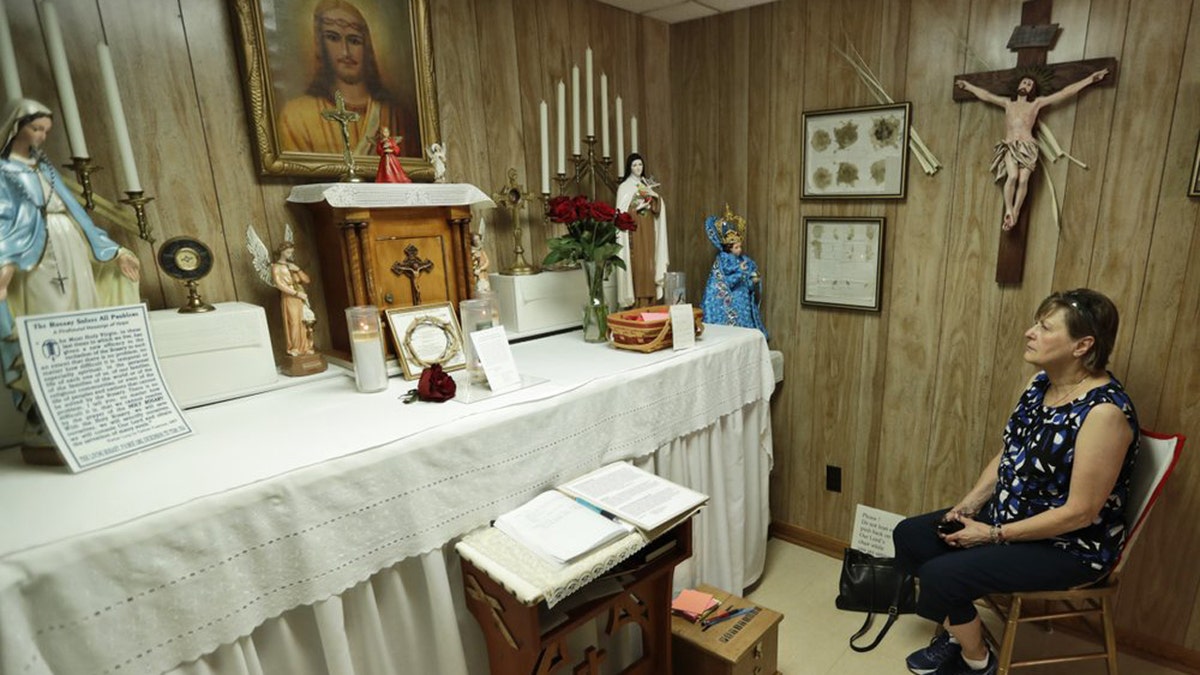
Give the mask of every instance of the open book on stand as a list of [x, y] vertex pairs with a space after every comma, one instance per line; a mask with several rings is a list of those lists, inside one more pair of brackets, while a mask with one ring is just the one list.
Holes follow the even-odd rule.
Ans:
[[691, 516], [708, 501], [707, 496], [625, 463], [615, 463], [593, 471], [553, 490], [542, 493], [526, 504], [497, 518], [493, 526], [546, 560], [559, 565], [565, 565], [596, 549], [637, 530], [650, 542]]
[[652, 541], [679, 523], [694, 515], [708, 500], [708, 496], [680, 485], [624, 462], [618, 462], [600, 468], [562, 485], [558, 489], [609, 516], [632, 525], [642, 532], [648, 541]]

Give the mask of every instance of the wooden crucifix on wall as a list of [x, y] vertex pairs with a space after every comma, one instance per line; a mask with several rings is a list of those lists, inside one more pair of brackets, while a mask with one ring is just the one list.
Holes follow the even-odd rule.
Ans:
[[1046, 65], [1047, 52], [1052, 49], [1059, 33], [1059, 25], [1049, 23], [1053, 0], [1028, 0], [1022, 4], [1022, 22], [1014, 31], [1006, 46], [1018, 53], [1016, 68], [956, 76], [953, 97], [956, 101], [979, 99], [1005, 108], [1005, 136], [997, 145], [991, 168], [998, 180], [1003, 180], [1004, 212], [1001, 219], [1002, 233], [997, 261], [996, 282], [1002, 284], [1019, 284], [1023, 274], [1025, 246], [1028, 232], [1028, 184], [1040, 157], [1034, 130], [1041, 109], [1072, 97], [1091, 84], [1113, 86], [1116, 81], [1117, 59], [1109, 57]]

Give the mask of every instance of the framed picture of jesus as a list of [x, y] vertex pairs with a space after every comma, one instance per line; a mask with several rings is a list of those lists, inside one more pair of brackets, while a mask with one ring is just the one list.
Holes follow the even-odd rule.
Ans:
[[[318, 177], [344, 175], [347, 165], [346, 148], [358, 175], [366, 177], [375, 175], [382, 140], [387, 136], [399, 142], [402, 166], [413, 180], [428, 181], [434, 177], [425, 149], [439, 140], [427, 0], [233, 0], [244, 73], [244, 87], [260, 169], [263, 175]], [[335, 100], [338, 92], [345, 103], [340, 111]]]

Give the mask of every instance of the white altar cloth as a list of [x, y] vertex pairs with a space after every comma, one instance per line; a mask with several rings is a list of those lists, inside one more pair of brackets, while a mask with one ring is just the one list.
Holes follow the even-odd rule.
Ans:
[[406, 207], [429, 206], [437, 207], [481, 204], [495, 206], [493, 200], [475, 186], [468, 184], [411, 183], [403, 184], [362, 183], [321, 183], [294, 186], [287, 201], [297, 203], [310, 203], [325, 201], [337, 208], [370, 207]]
[[[393, 379], [383, 394], [357, 394], [350, 378], [336, 378], [189, 411], [194, 436], [82, 474], [24, 466], [12, 450], [0, 456], [0, 673], [159, 673], [184, 664], [181, 672], [255, 672], [262, 650], [276, 661], [266, 672], [313, 673], [410, 672], [367, 665], [387, 656], [361, 656], [363, 638], [349, 613], [372, 603], [417, 607], [423, 627], [394, 617], [358, 619], [400, 625], [405, 634], [385, 636], [381, 642], [423, 650], [424, 672], [479, 672], [479, 640], [456, 586], [457, 561], [445, 545], [544, 490], [614, 460], [634, 459], [657, 473], [710, 494], [709, 522], [698, 526], [695, 562], [682, 576], [736, 588], [761, 574], [767, 522], [766, 485], [770, 449], [768, 401], [773, 381], [765, 343], [757, 331], [710, 325], [695, 349], [646, 355], [582, 343], [575, 332], [512, 346], [521, 371], [548, 382], [483, 402], [403, 405], [397, 399], [414, 383]], [[727, 451], [712, 439], [742, 439], [742, 446]], [[299, 634], [320, 634], [315, 652]], [[693, 444], [712, 456], [697, 463]], [[448, 627], [459, 635], [444, 644]]]

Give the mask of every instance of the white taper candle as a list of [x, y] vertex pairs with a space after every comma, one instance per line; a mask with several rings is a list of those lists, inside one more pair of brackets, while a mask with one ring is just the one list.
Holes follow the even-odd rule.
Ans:
[[565, 175], [566, 137], [566, 120], [565, 83], [560, 79], [557, 86], [557, 124], [556, 128], [557, 136], [557, 173]]
[[114, 128], [125, 186], [125, 191], [132, 192], [142, 191], [137, 173], [130, 136], [123, 109], [114, 69], [108, 45], [102, 42], [97, 45], [98, 60], [104, 86], [105, 96]]
[[573, 115], [572, 130], [572, 153], [577, 156], [581, 155], [580, 136], [580, 86], [579, 69], [577, 65], [572, 67], [572, 111]]
[[62, 109], [61, 114], [67, 134], [72, 156], [79, 157], [89, 157], [85, 141], [62, 36], [58, 13], [50, 2], [42, 2], [42, 25], [45, 42]]
[[615, 118], [616, 140], [616, 159], [618, 166], [618, 172], [623, 171], [625, 159], [624, 150], [624, 139], [622, 97], [615, 97]]
[[638, 129], [636, 116], [632, 117], [630, 122], [631, 128], [631, 153], [638, 153]]
[[587, 110], [587, 136], [595, 138], [594, 117], [594, 93], [593, 64], [592, 51], [590, 47], [586, 51], [585, 59], [586, 69]]
[[0, 76], [3, 80], [6, 101], [10, 101], [23, 98], [12, 40], [11, 33], [4, 2], [0, 2]]
[[550, 191], [549, 140], [548, 123], [548, 106], [545, 101], [541, 101], [539, 106], [540, 118], [541, 156], [541, 179], [542, 193], [547, 195]]
[[601, 86], [601, 129], [602, 151], [602, 157], [610, 157], [610, 152], [608, 126], [608, 86], [606, 74], [602, 73], [600, 78]]

